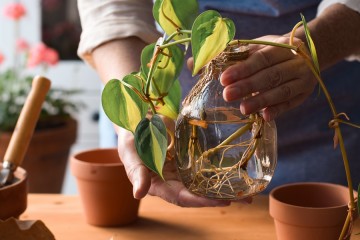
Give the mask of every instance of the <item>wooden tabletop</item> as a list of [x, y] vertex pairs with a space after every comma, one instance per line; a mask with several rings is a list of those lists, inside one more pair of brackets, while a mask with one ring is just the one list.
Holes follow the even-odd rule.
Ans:
[[274, 240], [276, 239], [273, 221], [268, 212], [268, 196], [256, 196], [251, 204], [234, 203], [228, 207], [204, 208], [183, 208], [172, 205], [156, 197], [147, 197], [141, 201], [139, 213], [140, 216], [136, 223], [118, 228], [104, 228], [92, 226], [85, 222], [79, 197], [77, 196], [58, 195], [30, 194], [28, 201], [28, 207], [25, 213], [21, 217], [22, 220], [42, 220], [58, 240], [77, 240], [81, 239], [92, 240], [120, 240], [124, 239], [129, 240], [149, 240], [154, 239], [158, 240], [167, 239], [174, 240], [178, 239], [185, 240], [195, 239], [200, 240], [208, 240], [214, 239], [219, 240]]

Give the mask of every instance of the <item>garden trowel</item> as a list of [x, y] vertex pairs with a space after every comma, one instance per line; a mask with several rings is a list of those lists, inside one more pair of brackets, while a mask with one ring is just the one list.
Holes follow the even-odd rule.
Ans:
[[49, 80], [43, 77], [38, 76], [33, 79], [32, 86], [31, 90], [26, 100], [22, 109], [13, 133], [10, 141], [6, 151], [4, 157], [0, 174], [0, 188], [6, 185], [11, 184], [14, 180], [14, 172], [16, 169], [22, 162], [35, 128], [38, 119], [41, 111], [41, 108], [51, 84]]

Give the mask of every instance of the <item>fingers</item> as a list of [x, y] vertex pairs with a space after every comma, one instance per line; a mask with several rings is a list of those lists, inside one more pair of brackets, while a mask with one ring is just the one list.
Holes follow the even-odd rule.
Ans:
[[138, 155], [134, 146], [134, 138], [131, 132], [124, 129], [120, 128], [118, 132], [119, 139], [118, 144], [118, 149], [120, 158], [124, 166], [130, 181], [133, 185], [133, 194], [135, 199], [140, 199], [146, 196], [150, 187], [151, 182], [149, 170], [142, 164], [141, 160]]
[[[248, 59], [232, 66], [225, 70], [221, 77], [221, 83], [224, 87], [223, 96], [226, 101], [242, 100], [240, 107], [241, 112], [246, 115], [264, 109], [264, 118], [268, 121], [273, 119], [282, 113], [301, 104], [312, 92], [317, 83], [316, 80], [302, 57], [294, 54], [288, 49], [270, 46], [253, 48], [253, 52]], [[284, 42], [287, 38], [280, 37], [275, 41]]]
[[265, 108], [263, 112], [263, 117], [265, 121], [270, 121], [274, 119], [280, 115], [280, 113], [284, 112], [293, 108], [300, 105], [301, 103], [305, 101], [305, 100], [308, 96], [304, 94], [301, 94], [297, 96], [290, 101], [288, 101], [269, 107]]
[[252, 48], [252, 51], [256, 50], [244, 61], [232, 66], [225, 70], [221, 77], [221, 81], [222, 85], [226, 86], [235, 82], [239, 79], [242, 79], [251, 76], [256, 73], [264, 69], [266, 69], [272, 66], [285, 61], [296, 58], [296, 56], [289, 49], [285, 49], [277, 47], [270, 46], [266, 46], [261, 48]]
[[[223, 95], [225, 100], [230, 101], [243, 98], [253, 93], [259, 92], [275, 88], [281, 85], [298, 77], [297, 72], [298, 68], [304, 67], [303, 62], [299, 59], [293, 59], [274, 65], [270, 68], [260, 70], [252, 75], [251, 76], [242, 78], [241, 81], [235, 81], [225, 87]], [[233, 67], [236, 67], [241, 64], [234, 65]]]
[[186, 64], [187, 62], [187, 66], [190, 71], [192, 71], [194, 62], [193, 59], [193, 57], [191, 57], [187, 60]]
[[183, 207], [219, 207], [231, 205], [231, 201], [221, 200], [215, 200], [198, 196], [193, 194], [187, 190], [183, 184], [179, 181], [175, 180], [170, 180], [166, 182], [159, 179], [155, 179], [152, 183], [149, 194], [161, 197], [161, 198], [170, 203]]
[[215, 200], [202, 197], [198, 196], [194, 194], [190, 193], [180, 180], [177, 171], [176, 166], [174, 161], [166, 161], [163, 172], [166, 181], [164, 181], [154, 174], [152, 178], [151, 186], [149, 192], [150, 195], [158, 196], [170, 203], [183, 207], [205, 207], [228, 206], [230, 203], [230, 201]]

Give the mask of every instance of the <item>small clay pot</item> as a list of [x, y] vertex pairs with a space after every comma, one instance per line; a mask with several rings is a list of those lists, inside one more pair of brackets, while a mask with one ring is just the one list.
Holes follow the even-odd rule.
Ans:
[[78, 153], [72, 156], [70, 160], [70, 164], [72, 173], [77, 179], [77, 184], [87, 223], [98, 226], [118, 226], [128, 224], [133, 222], [138, 218], [139, 200], [133, 198], [132, 185], [128, 179], [123, 165], [118, 155], [117, 149], [96, 149]]
[[[28, 188], [27, 183], [28, 179], [26, 171], [22, 168], [18, 167], [14, 173], [15, 178], [13, 183], [0, 188], [0, 219], [4, 221], [11, 217], [17, 218], [26, 210], [27, 206], [27, 196]], [[0, 171], [2, 168], [0, 166]]]
[[278, 240], [329, 240], [337, 240], [340, 235], [347, 215], [348, 209], [349, 197], [348, 188], [340, 185], [325, 183], [310, 182], [308, 183], [299, 183], [284, 185], [276, 188], [271, 191], [270, 196], [269, 208], [270, 214], [274, 219], [277, 237]]

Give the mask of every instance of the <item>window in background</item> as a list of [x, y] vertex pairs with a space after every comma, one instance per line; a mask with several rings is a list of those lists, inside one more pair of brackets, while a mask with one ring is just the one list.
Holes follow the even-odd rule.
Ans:
[[77, 60], [79, 59], [76, 52], [80, 38], [81, 28], [78, 12], [76, 0], [41, 0], [42, 10], [41, 9], [42, 19], [42, 40], [46, 45], [55, 49], [59, 52], [60, 60]]

